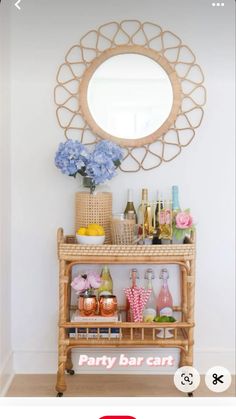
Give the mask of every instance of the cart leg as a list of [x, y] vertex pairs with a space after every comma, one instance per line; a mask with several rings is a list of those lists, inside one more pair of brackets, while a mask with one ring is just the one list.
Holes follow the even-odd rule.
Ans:
[[185, 366], [186, 364], [186, 355], [184, 350], [182, 349], [181, 348], [180, 355], [179, 367]]
[[66, 389], [67, 388], [65, 380], [65, 372], [67, 357], [66, 345], [65, 340], [65, 331], [63, 327], [59, 328], [59, 340], [58, 369], [57, 374], [56, 391], [58, 392], [57, 396], [59, 397], [63, 396], [63, 393]]
[[74, 375], [75, 371], [73, 369], [72, 357], [70, 356], [72, 355], [71, 352], [72, 352], [70, 348], [67, 352], [67, 358], [65, 368], [67, 373], [71, 374], [69, 375]]
[[56, 388], [55, 386], [57, 393], [58, 391], [57, 396], [59, 397], [63, 396], [63, 392], [65, 391], [67, 387], [66, 388], [65, 377], [65, 362], [63, 362], [59, 365], [58, 369], [57, 376]]

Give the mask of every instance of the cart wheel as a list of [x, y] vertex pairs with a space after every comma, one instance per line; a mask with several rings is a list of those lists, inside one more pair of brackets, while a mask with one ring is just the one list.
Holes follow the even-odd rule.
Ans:
[[76, 372], [72, 369], [67, 369], [69, 370], [66, 370], [69, 375], [74, 375], [75, 373]]
[[62, 392], [58, 392], [57, 395], [57, 397], [63, 397], [63, 393]]
[[193, 392], [189, 392], [188, 395], [188, 397], [193, 397]]

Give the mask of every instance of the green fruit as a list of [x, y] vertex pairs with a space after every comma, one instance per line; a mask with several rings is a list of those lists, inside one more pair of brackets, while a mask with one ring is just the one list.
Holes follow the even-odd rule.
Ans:
[[156, 316], [154, 319], [155, 322], [159, 322], [161, 317], [160, 316]]
[[169, 322], [176, 322], [176, 319], [174, 317], [170, 316], [169, 317]]
[[163, 322], [169, 322], [169, 316], [161, 316], [161, 317], [160, 321]]
[[174, 322], [177, 320], [174, 317], [170, 316], [156, 316], [154, 319], [155, 322], [161, 322], [159, 323], [166, 322]]

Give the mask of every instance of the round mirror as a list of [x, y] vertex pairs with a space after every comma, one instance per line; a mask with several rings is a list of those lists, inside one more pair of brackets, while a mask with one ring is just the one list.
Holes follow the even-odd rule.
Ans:
[[168, 74], [159, 64], [149, 57], [137, 54], [122, 54], [110, 58], [101, 64], [96, 70], [90, 80], [88, 87], [87, 96], [88, 106], [91, 114], [97, 125], [110, 135], [120, 138], [133, 139], [137, 139], [148, 136], [157, 130], [163, 124], [170, 114], [173, 102], [173, 89]]
[[84, 118], [93, 131], [101, 138], [113, 140], [124, 146], [130, 146], [135, 147], [152, 143], [168, 130], [175, 120], [178, 113], [181, 100], [181, 87], [175, 72], [166, 59], [155, 51], [138, 46], [121, 46], [106, 51], [94, 60], [85, 72], [81, 81], [79, 94], [81, 109]]

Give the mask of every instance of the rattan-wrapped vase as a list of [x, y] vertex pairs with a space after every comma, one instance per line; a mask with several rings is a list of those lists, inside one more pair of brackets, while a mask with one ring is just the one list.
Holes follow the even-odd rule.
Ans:
[[134, 243], [135, 225], [135, 221], [126, 219], [124, 220], [112, 219], [111, 224], [111, 232], [112, 244], [121, 245], [131, 245]]
[[104, 227], [105, 233], [105, 243], [110, 245], [111, 241], [111, 228], [112, 206], [112, 192], [96, 192], [92, 194], [89, 192], [76, 192], [76, 200], [75, 223], [75, 232], [81, 227], [87, 227], [88, 224], [95, 223], [100, 225]]

